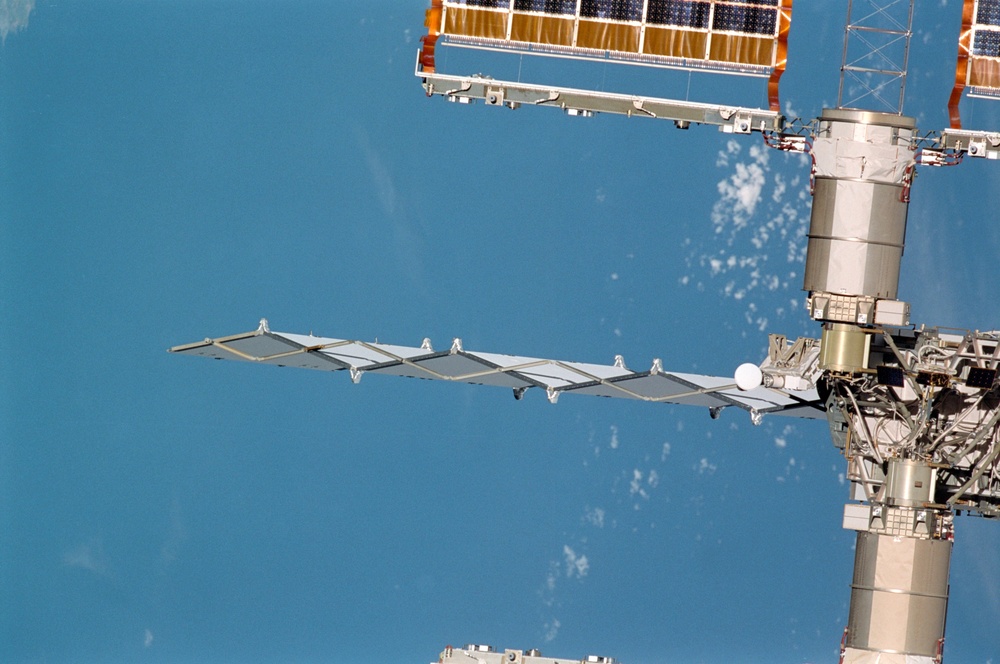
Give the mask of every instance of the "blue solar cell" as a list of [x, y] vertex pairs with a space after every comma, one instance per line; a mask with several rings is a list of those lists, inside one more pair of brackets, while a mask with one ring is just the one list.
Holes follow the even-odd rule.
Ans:
[[769, 8], [754, 6], [722, 5], [717, 3], [711, 29], [719, 31], [733, 31], [747, 34], [774, 35], [777, 21], [777, 10]]
[[451, 0], [452, 3], [458, 5], [464, 5], [477, 7], [492, 8], [509, 9], [510, 5], [510, 0]]
[[989, 30], [977, 29], [975, 33], [973, 44], [973, 55], [987, 57], [1000, 57], [1000, 31], [996, 30]]
[[976, 16], [976, 23], [996, 26], [1000, 26], [1000, 0], [979, 0]]
[[514, 9], [518, 11], [523, 11], [540, 12], [557, 15], [575, 15], [577, 4], [577, 0], [515, 0], [514, 5]]
[[642, 20], [643, 0], [581, 0], [580, 16], [588, 18], [598, 18], [622, 21], [638, 21]]
[[648, 24], [696, 28], [707, 28], [710, 14], [710, 3], [686, 0], [649, 0], [646, 20]]

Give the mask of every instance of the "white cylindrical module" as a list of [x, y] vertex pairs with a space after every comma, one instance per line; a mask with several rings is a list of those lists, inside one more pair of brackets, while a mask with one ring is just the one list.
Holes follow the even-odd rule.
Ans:
[[903, 252], [908, 203], [904, 194], [914, 161], [912, 145], [916, 122], [911, 118], [881, 113], [840, 109], [824, 111], [811, 151], [814, 159], [814, 196], [810, 225], [804, 284], [805, 291], [891, 299], [897, 298], [900, 263]]
[[952, 541], [893, 536], [861, 531], [857, 537], [856, 558], [845, 647], [850, 656], [842, 661], [867, 662], [911, 661], [923, 661], [915, 658], [933, 658], [938, 655], [944, 635]]

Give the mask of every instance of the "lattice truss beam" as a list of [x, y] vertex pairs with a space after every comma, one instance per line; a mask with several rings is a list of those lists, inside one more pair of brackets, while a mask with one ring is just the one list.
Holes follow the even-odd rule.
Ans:
[[903, 103], [913, 12], [913, 0], [849, 0], [838, 103], [839, 108], [861, 108], [901, 114]]
[[756, 424], [767, 413], [814, 419], [826, 418], [815, 389], [796, 392], [760, 387], [745, 392], [737, 388], [733, 378], [719, 377], [664, 371], [660, 360], [654, 360], [649, 371], [631, 371], [619, 355], [611, 366], [469, 351], [456, 339], [447, 351], [434, 351], [428, 339], [419, 347], [412, 347], [275, 332], [262, 320], [259, 328], [252, 332], [217, 338], [171, 348], [170, 352], [220, 359], [238, 360], [277, 366], [348, 372], [355, 383], [365, 374], [382, 374], [512, 388], [518, 399], [530, 388], [541, 388], [553, 403], [564, 392], [708, 407], [716, 417], [722, 409], [733, 406], [749, 412]]

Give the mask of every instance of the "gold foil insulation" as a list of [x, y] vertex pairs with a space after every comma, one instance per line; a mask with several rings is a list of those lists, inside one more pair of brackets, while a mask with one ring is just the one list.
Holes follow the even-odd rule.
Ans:
[[572, 57], [609, 58], [635, 63], [749, 73], [769, 77], [768, 87], [770, 108], [779, 112], [778, 81], [785, 68], [792, 0], [658, 0], [612, 3], [601, 0], [584, 0], [577, 2], [546, 2], [542, 0], [433, 0], [427, 16], [428, 35], [424, 37], [420, 63], [425, 71], [434, 72], [434, 48], [439, 36], [463, 45], [534, 52], [554, 52]]
[[856, 373], [867, 368], [870, 344], [870, 334], [861, 328], [852, 325], [834, 323], [824, 326], [821, 341], [821, 346], [819, 363], [822, 370], [840, 373]]

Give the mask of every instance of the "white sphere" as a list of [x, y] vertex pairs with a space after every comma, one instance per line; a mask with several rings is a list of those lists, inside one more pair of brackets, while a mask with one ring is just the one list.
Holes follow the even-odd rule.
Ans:
[[745, 391], [751, 390], [760, 386], [763, 381], [763, 374], [761, 370], [757, 365], [750, 363], [745, 363], [737, 367], [734, 378], [737, 386], [740, 390]]

